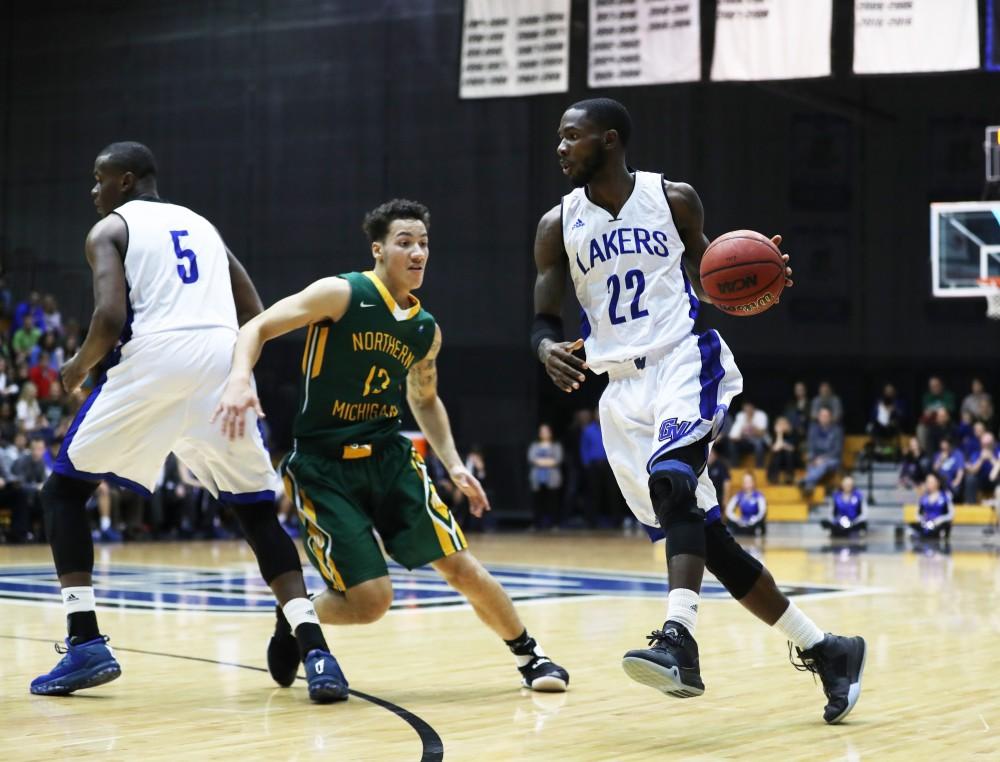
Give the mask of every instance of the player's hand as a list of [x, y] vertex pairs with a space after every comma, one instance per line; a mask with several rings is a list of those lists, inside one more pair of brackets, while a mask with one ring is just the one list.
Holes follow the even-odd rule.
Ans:
[[555, 342], [550, 340], [542, 343], [539, 350], [539, 356], [545, 367], [546, 371], [557, 387], [568, 393], [578, 389], [585, 379], [584, 372], [588, 367], [585, 361], [573, 353], [583, 348], [583, 339], [578, 339], [572, 342]]
[[211, 417], [210, 424], [214, 424], [217, 419], [221, 417], [223, 435], [232, 440], [243, 437], [245, 433], [246, 416], [245, 412], [251, 407], [261, 419], [265, 417], [259, 399], [249, 383], [241, 380], [233, 379], [228, 382], [222, 397]]
[[[790, 258], [788, 254], [782, 254], [782, 258], [784, 261], [786, 266], [785, 271], [785, 288], [791, 287], [795, 284], [792, 279], [792, 269], [788, 266]], [[782, 241], [782, 235], [775, 235], [771, 237], [771, 241], [775, 246], [780, 248], [780, 245]]]
[[71, 393], [76, 391], [82, 384], [86, 378], [89, 372], [89, 368], [84, 368], [80, 362], [80, 356], [78, 352], [71, 359], [64, 363], [60, 369], [60, 378], [66, 393]]
[[457, 466], [449, 472], [450, 477], [460, 492], [465, 495], [469, 502], [469, 509], [471, 514], [478, 518], [491, 509], [489, 502], [480, 482], [463, 466]]

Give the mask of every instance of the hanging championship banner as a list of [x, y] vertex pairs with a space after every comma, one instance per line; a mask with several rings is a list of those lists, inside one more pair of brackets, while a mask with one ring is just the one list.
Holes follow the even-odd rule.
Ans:
[[977, 69], [980, 64], [978, 1], [974, 0], [910, 0], [902, 2], [855, 0], [854, 72], [860, 74], [923, 72]]
[[786, 79], [831, 76], [831, 48], [832, 0], [717, 0], [716, 27], [711, 79], [716, 81]]
[[677, 82], [698, 81], [701, 73], [700, 28], [700, 0], [589, 0], [589, 53], [588, 84], [591, 88]]
[[568, 85], [570, 0], [465, 0], [460, 71], [460, 99], [519, 96], [567, 91]]

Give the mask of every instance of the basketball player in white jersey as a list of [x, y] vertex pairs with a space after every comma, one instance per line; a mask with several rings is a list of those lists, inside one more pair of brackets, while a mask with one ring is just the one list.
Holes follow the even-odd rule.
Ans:
[[[536, 281], [532, 346], [555, 384], [568, 393], [580, 387], [586, 369], [608, 374], [609, 384], [600, 401], [602, 435], [610, 462], [630, 508], [654, 540], [666, 537], [670, 590], [665, 624], [649, 636], [650, 648], [628, 651], [622, 663], [628, 676], [678, 698], [703, 694], [695, 633], [702, 575], [706, 566], [741, 604], [795, 643], [803, 663], [798, 667], [820, 674], [827, 698], [823, 719], [834, 724], [848, 715], [858, 699], [865, 656], [865, 640], [825, 634], [779, 591], [769, 572], [734, 540], [720, 520], [720, 509], [706, 467], [708, 452], [734, 397], [742, 391], [742, 378], [730, 351], [715, 330], [697, 334], [694, 323], [704, 297], [699, 278], [700, 260], [709, 242], [703, 231], [703, 208], [691, 186], [666, 180], [659, 174], [632, 170], [625, 161], [632, 120], [623, 106], [612, 99], [598, 98], [575, 103], [562, 115], [557, 151], [561, 167], [576, 188], [540, 219], [535, 241]], [[584, 313], [583, 338], [564, 342], [560, 317], [567, 270]], [[573, 354], [584, 347], [587, 361]]]
[[94, 277], [95, 308], [85, 342], [60, 371], [67, 392], [73, 392], [105, 357], [104, 372], [73, 421], [42, 494], [46, 525], [67, 614], [68, 635], [63, 657], [53, 670], [31, 682], [32, 694], [61, 695], [108, 682], [120, 676], [121, 668], [98, 629], [92, 580], [93, 546], [84, 505], [102, 479], [149, 496], [168, 453], [173, 451], [216, 498], [232, 503], [245, 535], [256, 554], [261, 571], [295, 631], [307, 672], [310, 697], [320, 703], [348, 698], [347, 683], [326, 644], [304, 584], [300, 561], [293, 542], [280, 527], [274, 508], [275, 491], [281, 487], [256, 426], [257, 410], [240, 421], [253, 435], [231, 442], [209, 422], [222, 393], [240, 325], [263, 310], [252, 282], [209, 221], [188, 209], [165, 201], [157, 195], [155, 158], [143, 144], [128, 142], [111, 144], [96, 157], [92, 195], [101, 220], [90, 230], [84, 250]]

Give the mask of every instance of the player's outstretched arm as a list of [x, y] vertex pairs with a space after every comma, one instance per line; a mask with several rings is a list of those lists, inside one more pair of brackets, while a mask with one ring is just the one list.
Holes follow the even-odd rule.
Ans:
[[534, 255], [537, 273], [534, 291], [535, 316], [532, 327], [532, 348], [555, 385], [567, 393], [577, 389], [585, 379], [584, 371], [587, 366], [584, 360], [572, 353], [584, 347], [581, 339], [569, 343], [563, 340], [561, 312], [567, 274], [567, 261], [563, 246], [562, 233], [561, 206], [556, 206], [544, 215], [538, 225], [534, 247]]
[[223, 432], [231, 439], [243, 436], [245, 431], [245, 410], [253, 408], [261, 418], [264, 414], [252, 382], [252, 370], [258, 360], [264, 344], [270, 340], [312, 323], [328, 319], [339, 320], [349, 307], [351, 291], [349, 283], [343, 278], [331, 277], [316, 281], [302, 291], [278, 301], [245, 324], [241, 329], [234, 349], [232, 366], [223, 395], [211, 418], [212, 423], [221, 416]]
[[95, 307], [85, 340], [76, 354], [62, 366], [60, 373], [66, 392], [72, 392], [78, 388], [91, 370], [115, 347], [126, 320], [126, 281], [122, 256], [127, 248], [127, 230], [124, 220], [116, 214], [110, 214], [95, 225], [88, 235], [85, 246], [85, 255], [92, 270]]
[[477, 518], [491, 508], [480, 482], [468, 471], [457, 452], [446, 409], [437, 392], [437, 377], [436, 360], [442, 344], [442, 336], [440, 328], [436, 326], [432, 346], [425, 357], [411, 366], [407, 378], [407, 401], [418, 425], [459, 490], [469, 499], [470, 512]]

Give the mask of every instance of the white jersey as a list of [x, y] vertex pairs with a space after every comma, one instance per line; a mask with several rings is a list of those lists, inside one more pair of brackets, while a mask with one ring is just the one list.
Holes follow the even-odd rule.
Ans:
[[135, 200], [118, 207], [114, 212], [125, 220], [128, 230], [128, 242], [124, 263], [127, 282], [131, 336], [135, 338], [161, 332], [207, 328], [228, 328], [238, 333], [238, 324], [232, 292], [227, 252], [221, 237], [209, 221], [187, 208], [162, 201]]
[[617, 216], [590, 201], [584, 188], [576, 188], [562, 199], [562, 218], [563, 240], [576, 293], [584, 312], [583, 334], [588, 365], [597, 373], [606, 372], [612, 365], [673, 346], [692, 334], [699, 304], [681, 264], [684, 246], [669, 209], [660, 174], [636, 171], [634, 189]]

